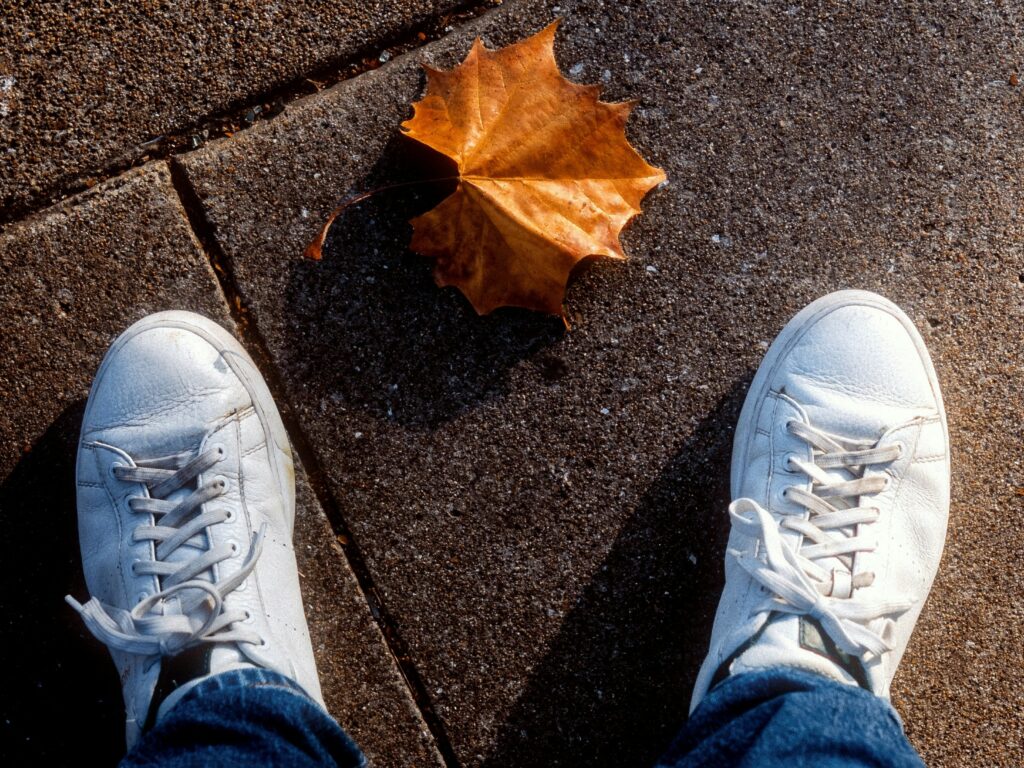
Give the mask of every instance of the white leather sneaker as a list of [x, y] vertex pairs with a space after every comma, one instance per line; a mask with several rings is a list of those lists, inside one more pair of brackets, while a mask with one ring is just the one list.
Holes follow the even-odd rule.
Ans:
[[729, 675], [772, 667], [799, 667], [888, 697], [889, 687], [932, 583], [944, 545], [949, 503], [949, 458], [946, 420], [937, 379], [923, 340], [907, 316], [889, 300], [865, 291], [839, 291], [813, 302], [788, 323], [768, 351], [750, 387], [735, 433], [731, 480], [731, 531], [726, 558], [726, 583], [714, 623], [710, 651], [700, 671], [691, 702], [691, 712], [713, 686]]
[[205, 676], [248, 666], [270, 669], [295, 679], [311, 697], [323, 703], [302, 603], [292, 542], [295, 503], [293, 463], [288, 438], [270, 393], [251, 359], [231, 335], [206, 318], [186, 312], [165, 312], [146, 317], [123, 333], [110, 348], [95, 378], [83, 420], [77, 462], [77, 490], [80, 541], [85, 579], [92, 597], [84, 606], [68, 596], [92, 633], [108, 646], [121, 678], [127, 714], [126, 737], [129, 750], [141, 734]]

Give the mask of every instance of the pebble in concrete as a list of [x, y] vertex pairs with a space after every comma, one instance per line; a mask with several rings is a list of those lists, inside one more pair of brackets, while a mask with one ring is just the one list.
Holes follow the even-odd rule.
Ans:
[[[109, 343], [128, 325], [150, 312], [174, 308], [206, 313], [231, 329], [232, 323], [210, 264], [192, 234], [165, 165], [155, 163], [0, 232], [0, 389], [5, 395], [0, 418], [0, 512], [3, 540], [0, 642], [10, 663], [0, 716], [4, 758], [13, 763], [71, 764], [79, 760], [83, 743], [89, 745], [90, 758], [113, 765], [123, 751], [123, 706], [116, 675], [105, 649], [86, 632], [77, 616], [62, 601], [66, 593], [85, 596], [78, 552], [74, 467], [78, 430], [91, 379]], [[359, 738], [376, 765], [432, 765], [439, 761], [403, 681], [301, 470], [296, 535], [305, 600], [329, 709]]]
[[[1024, 242], [1019, 88], [1009, 78], [1024, 54], [1009, 10], [962, 11], [957, 3], [867, 11], [827, 4], [526, 1], [510, 4], [449, 38], [289, 108], [282, 117], [182, 159], [258, 327], [281, 371], [331, 487], [461, 762], [466, 765], [648, 765], [685, 719], [689, 690], [705, 649], [722, 576], [731, 431], [747, 384], [770, 341], [789, 317], [816, 296], [847, 286], [877, 290], [900, 303], [923, 330], [944, 385], [954, 446], [954, 499], [947, 556], [894, 689], [911, 737], [932, 766], [1017, 765], [1024, 757], [1020, 725], [1021, 572], [1020, 488]], [[522, 38], [563, 15], [557, 48], [563, 70], [584, 81], [605, 83], [607, 99], [640, 99], [628, 130], [635, 144], [670, 176], [627, 237], [628, 264], [596, 264], [576, 281], [568, 296], [572, 332], [542, 317], [509, 310], [479, 319], [456, 293], [434, 288], [426, 261], [407, 253], [409, 215], [436, 202], [436, 195], [385, 192], [351, 210], [336, 225], [322, 264], [305, 263], [301, 251], [335, 203], [353, 192], [415, 177], [423, 161], [397, 135], [423, 85], [417, 62], [450, 67], [478, 33], [493, 47]]]

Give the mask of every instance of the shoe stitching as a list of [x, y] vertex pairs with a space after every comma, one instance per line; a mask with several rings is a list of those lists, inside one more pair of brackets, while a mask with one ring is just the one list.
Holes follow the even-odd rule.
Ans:
[[[917, 455], [916, 446], [913, 456], [913, 463], [921, 463], [933, 461], [941, 461], [946, 459], [948, 455], [948, 449], [945, 445], [945, 441], [942, 450], [937, 453], [928, 453], [921, 455]], [[941, 425], [942, 421], [938, 415], [933, 417], [923, 418], [916, 422], [920, 425], [921, 430], [918, 436], [917, 444], [920, 444], [921, 436], [925, 428], [935, 425]]]
[[[769, 432], [768, 438], [769, 444], [768, 457], [769, 457], [767, 477], [764, 492], [766, 500], [771, 504], [770, 495], [775, 474], [774, 462], [770, 460], [775, 453], [775, 435], [774, 430]], [[778, 424], [778, 413], [781, 401], [777, 395], [772, 398], [773, 399], [771, 424]]]
[[[239, 421], [238, 417], [239, 411], [235, 410], [221, 421], [215, 428], [210, 431], [207, 442], [216, 437], [225, 443], [234, 442], [236, 447], [235, 455], [239, 455], [238, 448], [240, 440], [238, 425]], [[241, 462], [239, 458], [237, 478], [237, 486], [241, 511], [244, 517], [246, 529], [245, 534], [250, 539], [254, 536], [250, 524], [250, 517], [245, 513], [244, 496], [244, 485], [241, 470]], [[215, 577], [219, 579], [222, 563], [217, 563], [214, 567]], [[233, 427], [235, 427], [235, 435], [233, 439], [225, 433]]]
[[[237, 470], [238, 474], [238, 485], [240, 506], [245, 518], [247, 527], [250, 519], [246, 498], [245, 485], [246, 478], [243, 459], [245, 455], [241, 453], [241, 417], [236, 422], [236, 443], [239, 453], [239, 457]], [[255, 571], [251, 574], [252, 584], [261, 603], [265, 605], [262, 586], [257, 573]], [[265, 620], [269, 628], [270, 618], [266, 615]], [[251, 410], [258, 418], [258, 414], [253, 406]], [[264, 421], [260, 420], [261, 426]], [[264, 436], [266, 432], [264, 427]], [[266, 442], [266, 436], [263, 441]]]
[[[893, 437], [905, 431], [912, 430], [916, 427], [916, 433], [913, 438], [913, 447], [907, 445], [907, 450], [909, 457], [907, 461], [907, 467], [914, 463], [913, 457], [919, 442], [923, 424], [916, 423], [897, 430], [893, 433]], [[892, 479], [894, 486], [890, 509], [894, 509], [898, 508], [900, 495], [904, 486], [902, 477], [897, 478], [893, 469], [889, 466], [885, 471]], [[891, 575], [893, 558], [886, 558], [884, 578], [884, 583], [888, 583]]]
[[[102, 486], [110, 504], [114, 519], [117, 525], [118, 537], [118, 557], [116, 558], [117, 570], [122, 589], [122, 593], [126, 603], [130, 602], [131, 591], [128, 589], [128, 585], [122, 564], [123, 564], [122, 549], [124, 541], [124, 532], [120, 513], [115, 499], [110, 490], [109, 486], [104, 482]], [[97, 472], [102, 473], [100, 466], [100, 458], [95, 445], [85, 444], [84, 448], [92, 453]]]
[[236, 454], [238, 457], [237, 469], [239, 501], [242, 513], [244, 514], [248, 525], [249, 518], [247, 506], [245, 485], [246, 479], [243, 460], [245, 454], [242, 452], [241, 428], [241, 419], [237, 418], [234, 424], [234, 439], [236, 447]]
[[246, 458], [267, 448], [267, 442], [264, 438], [258, 444], [242, 453], [241, 456], [242, 458]]
[[[261, 450], [265, 447], [269, 447], [269, 443], [267, 433], [263, 423], [259, 418], [259, 414], [254, 406], [249, 406], [244, 411], [239, 413], [239, 444], [240, 456], [243, 458]], [[242, 422], [250, 418], [255, 418], [260, 429], [262, 436], [252, 447], [248, 448], [243, 451], [241, 447], [241, 434]]]
[[[254, 363], [247, 357], [233, 355], [233, 361], [225, 354], [225, 361], [229, 364], [250, 397], [251, 405], [259, 420], [264, 433], [264, 439], [270, 444], [277, 444], [272, 440], [273, 434], [269, 416], [260, 400], [255, 382], [259, 380], [259, 373]], [[270, 454], [269, 466], [276, 485], [283, 491], [284, 485], [277, 463]], [[250, 375], [250, 370], [255, 376]]]

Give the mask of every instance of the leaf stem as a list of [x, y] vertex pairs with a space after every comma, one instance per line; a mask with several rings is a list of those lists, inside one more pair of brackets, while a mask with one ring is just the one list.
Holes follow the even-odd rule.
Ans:
[[344, 200], [333, 210], [316, 236], [305, 249], [304, 257], [314, 260], [320, 260], [322, 256], [322, 248], [331, 227], [337, 217], [350, 207], [366, 199], [379, 193], [396, 189], [448, 181], [459, 181], [459, 176], [444, 177], [399, 182], [382, 186], [359, 193]]

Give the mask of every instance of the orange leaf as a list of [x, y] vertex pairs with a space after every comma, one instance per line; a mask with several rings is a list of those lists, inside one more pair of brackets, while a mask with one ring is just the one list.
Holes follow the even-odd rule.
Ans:
[[532, 37], [498, 51], [489, 51], [477, 38], [464, 62], [449, 72], [427, 68], [427, 94], [414, 105], [414, 116], [402, 125], [405, 134], [456, 161], [459, 175], [457, 190], [431, 211], [413, 220], [412, 250], [436, 259], [434, 274], [437, 284], [458, 286], [481, 315], [501, 306], [518, 306], [560, 315], [567, 282], [574, 266], [584, 257], [626, 258], [618, 238], [623, 226], [640, 211], [640, 202], [647, 192], [666, 178], [662, 171], [649, 165], [629, 144], [623, 131], [633, 104], [599, 102], [599, 87], [574, 84], [561, 76], [552, 52], [557, 22]]

